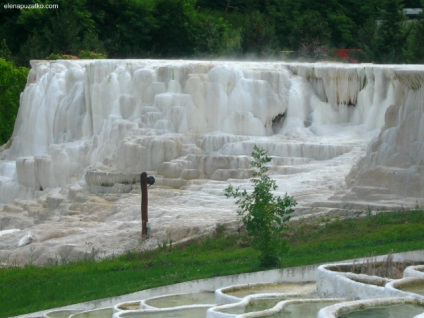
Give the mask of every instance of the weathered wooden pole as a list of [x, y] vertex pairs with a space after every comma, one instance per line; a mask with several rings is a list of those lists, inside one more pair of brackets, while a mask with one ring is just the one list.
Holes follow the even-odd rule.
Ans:
[[147, 232], [148, 212], [148, 201], [147, 180], [147, 174], [146, 172], [142, 172], [140, 177], [141, 189], [141, 212], [142, 228], [141, 235], [142, 239], [147, 237]]

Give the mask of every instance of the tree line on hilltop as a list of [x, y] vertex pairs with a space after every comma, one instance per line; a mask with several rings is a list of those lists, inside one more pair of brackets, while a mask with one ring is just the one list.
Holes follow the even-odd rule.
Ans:
[[[83, 51], [100, 53], [110, 58], [202, 58], [207, 59], [223, 57], [232, 58], [285, 58], [309, 61], [335, 59], [351, 61], [382, 63], [424, 63], [424, 18], [423, 13], [409, 17], [404, 13], [404, 8], [423, 8], [424, 0], [330, 0], [320, 1], [298, 0], [101, 0], [46, 0], [37, 2], [44, 4], [58, 4], [57, 9], [1, 9], [0, 14], [0, 41], [4, 39], [16, 65], [28, 65], [29, 59], [44, 59], [53, 53], [77, 56]], [[9, 4], [31, 4], [37, 1], [25, 0], [9, 0]]]
[[[415, 9], [413, 16], [405, 14], [405, 8], [424, 8], [424, 0], [325, 0], [321, 1], [299, 0], [9, 0], [0, 11], [0, 145], [6, 143], [12, 134], [19, 105], [19, 97], [25, 85], [30, 59], [85, 58], [169, 58], [204, 59], [229, 58], [238, 59], [259, 58], [308, 61], [327, 60], [336, 60], [348, 62], [397, 63], [424, 63], [424, 12]], [[22, 9], [23, 5], [41, 6], [54, 5], [55, 8]]]

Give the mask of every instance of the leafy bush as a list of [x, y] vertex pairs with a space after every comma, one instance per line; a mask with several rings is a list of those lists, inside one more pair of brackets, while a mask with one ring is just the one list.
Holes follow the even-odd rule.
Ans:
[[253, 192], [249, 193], [245, 190], [241, 190], [230, 185], [224, 190], [226, 197], [232, 197], [236, 199], [236, 203], [239, 207], [238, 213], [243, 216], [242, 219], [246, 227], [247, 232], [252, 241], [252, 246], [260, 252], [260, 261], [262, 266], [273, 266], [278, 264], [281, 260], [283, 253], [288, 251], [288, 246], [285, 239], [286, 235], [287, 224], [290, 219], [290, 214], [295, 210], [291, 209], [297, 204], [294, 199], [286, 194], [283, 198], [274, 196], [272, 192], [277, 189], [276, 181], [270, 178], [267, 174], [270, 168], [265, 165], [272, 160], [266, 154], [265, 150], [260, 148], [255, 145], [252, 155], [254, 160], [251, 163], [252, 167], [256, 168], [252, 182], [254, 186]]
[[107, 57], [105, 54], [101, 53], [99, 53], [91, 51], [86, 51], [82, 50], [78, 55], [78, 58], [81, 59], [106, 59]]
[[50, 55], [46, 57], [46, 59], [51, 60], [66, 59], [70, 59], [74, 60], [78, 59], [78, 57], [73, 55], [65, 54], [51, 53]]
[[20, 94], [23, 90], [25, 86], [28, 73], [28, 69], [24, 67], [16, 67], [11, 63], [0, 58], [0, 131], [0, 145], [6, 143], [12, 135], [15, 121], [19, 106]]
[[85, 51], [83, 50], [79, 52], [78, 56], [68, 54], [52, 53], [48, 56], [47, 55], [46, 59], [51, 60], [66, 59], [70, 59], [74, 60], [79, 59], [105, 59], [108, 57], [104, 54], [91, 51]]

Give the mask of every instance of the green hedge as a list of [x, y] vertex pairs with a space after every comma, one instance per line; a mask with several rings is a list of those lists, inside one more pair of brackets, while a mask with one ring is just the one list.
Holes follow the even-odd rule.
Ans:
[[0, 59], [0, 144], [6, 143], [12, 135], [15, 122], [19, 106], [20, 94], [23, 90], [25, 86], [28, 73], [28, 69], [24, 67], [15, 67], [12, 63], [8, 62], [3, 59]]

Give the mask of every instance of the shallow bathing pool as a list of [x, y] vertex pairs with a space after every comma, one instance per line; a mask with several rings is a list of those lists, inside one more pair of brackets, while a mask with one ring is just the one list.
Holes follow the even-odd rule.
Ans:
[[118, 317], [127, 318], [201, 318], [206, 317], [206, 312], [209, 307], [196, 307], [194, 308], [185, 308], [165, 310], [151, 311], [138, 311], [118, 313]]
[[169, 308], [174, 307], [191, 305], [200, 304], [210, 304], [212, 305], [216, 303], [215, 296], [214, 292], [201, 292], [199, 293], [192, 293], [172, 295], [158, 297], [147, 299], [144, 303], [145, 305], [156, 308]]
[[81, 312], [76, 314], [70, 315], [69, 318], [111, 318], [113, 314], [113, 308], [103, 308], [99, 309]]
[[424, 281], [419, 282], [421, 283], [412, 283], [399, 286], [398, 288], [404, 291], [413, 293], [418, 294], [424, 296]]
[[407, 304], [392, 304], [394, 305], [389, 305], [382, 307], [373, 307], [365, 309], [342, 314], [337, 318], [386, 318], [390, 317], [409, 318], [415, 317], [417, 315], [424, 313], [424, 307], [415, 305]]
[[84, 310], [53, 310], [55, 311], [51, 311], [45, 314], [44, 315], [45, 318], [67, 318], [71, 315], [79, 313], [83, 311]]
[[306, 282], [308, 283], [286, 283], [264, 284], [255, 284], [237, 287], [227, 288], [229, 289], [222, 289], [223, 293], [240, 298], [250, 295], [256, 294], [273, 293], [279, 293], [302, 294], [313, 294], [316, 290], [316, 283]]
[[316, 318], [319, 310], [323, 308], [337, 303], [336, 301], [321, 300], [323, 301], [319, 301], [309, 302], [308, 301], [302, 302], [290, 303], [284, 306], [282, 310], [278, 313], [267, 316], [262, 317], [283, 318]]

